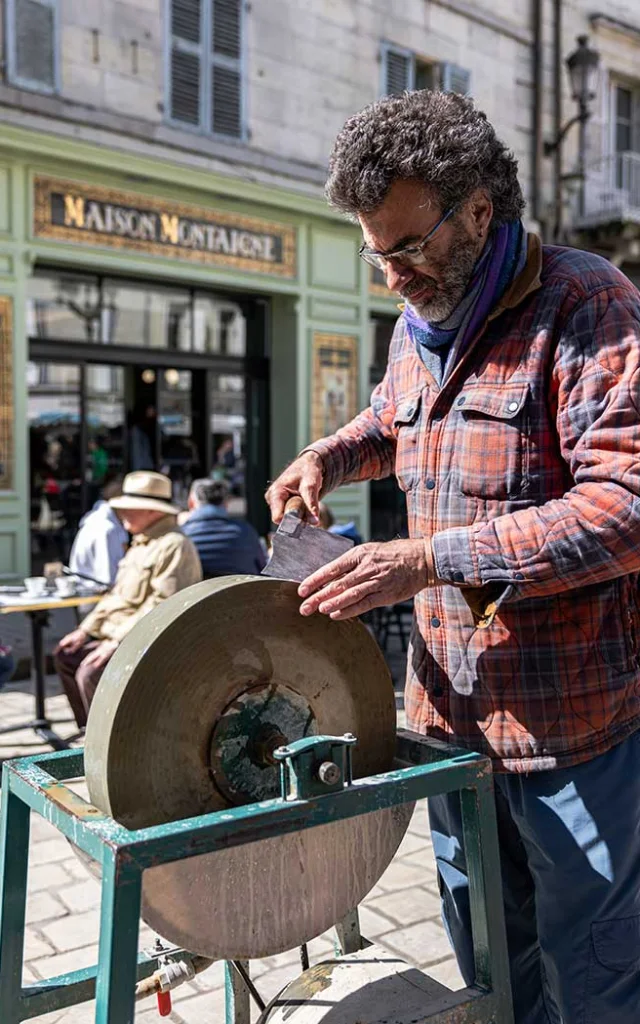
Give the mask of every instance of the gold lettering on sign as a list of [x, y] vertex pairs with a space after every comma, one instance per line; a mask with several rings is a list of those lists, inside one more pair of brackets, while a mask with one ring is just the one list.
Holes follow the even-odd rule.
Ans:
[[76, 226], [80, 228], [84, 228], [84, 198], [81, 196], [76, 197], [67, 194], [64, 199], [65, 221], [65, 226]]
[[265, 273], [292, 278], [296, 273], [296, 232], [293, 225], [273, 222], [228, 211], [215, 210], [149, 196], [132, 194], [102, 187], [37, 177], [35, 181], [34, 235], [73, 243], [129, 250], [166, 258], [196, 261], [258, 273]]
[[179, 218], [175, 215], [171, 216], [167, 214], [161, 213], [161, 225], [162, 241], [169, 241], [176, 246], [178, 242]]

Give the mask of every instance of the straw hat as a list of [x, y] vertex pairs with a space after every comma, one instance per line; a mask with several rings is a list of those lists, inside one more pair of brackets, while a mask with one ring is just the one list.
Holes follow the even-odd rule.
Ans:
[[121, 496], [111, 499], [109, 503], [112, 508], [119, 509], [145, 509], [164, 512], [166, 514], [177, 515], [180, 509], [171, 503], [172, 495], [172, 487], [170, 479], [163, 474], [150, 471], [136, 471], [126, 475], [123, 484], [123, 491]]

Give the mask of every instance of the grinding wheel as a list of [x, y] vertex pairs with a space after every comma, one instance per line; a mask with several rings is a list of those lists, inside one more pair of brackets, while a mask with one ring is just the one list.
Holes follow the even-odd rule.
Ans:
[[[270, 755], [275, 746], [317, 733], [339, 735], [350, 731], [359, 739], [353, 755], [355, 779], [391, 768], [395, 738], [395, 700], [390, 676], [375, 641], [359, 621], [335, 622], [324, 616], [300, 617], [296, 584], [265, 578], [237, 576], [206, 581], [176, 595], [147, 615], [120, 646], [105, 671], [92, 706], [86, 734], [85, 769], [91, 802], [130, 829], [155, 825], [279, 796], [279, 773]], [[148, 869], [143, 878], [143, 919], [166, 939], [210, 958], [247, 959], [268, 956], [303, 943], [336, 923], [366, 895], [387, 867], [407, 827], [412, 807], [406, 805]]]

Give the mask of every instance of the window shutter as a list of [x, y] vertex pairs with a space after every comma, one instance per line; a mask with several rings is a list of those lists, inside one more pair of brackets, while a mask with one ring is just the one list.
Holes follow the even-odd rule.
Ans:
[[219, 65], [214, 65], [212, 71], [212, 130], [217, 133], [238, 137], [241, 135], [241, 77], [239, 72]]
[[211, 0], [213, 6], [211, 28], [211, 129], [214, 133], [239, 138], [243, 133], [242, 112], [242, 0]]
[[55, 85], [56, 56], [55, 51], [55, 21], [56, 17], [55, 0], [14, 0], [14, 42], [13, 77], [22, 82], [41, 85], [53, 89]]
[[415, 68], [414, 55], [407, 51], [384, 45], [382, 52], [382, 95], [396, 95], [414, 88]]
[[212, 53], [235, 59], [240, 59], [241, 53], [241, 0], [213, 0], [213, 12]]
[[449, 63], [442, 64], [442, 87], [444, 91], [458, 93], [464, 95], [468, 95], [470, 91], [470, 71]]
[[196, 126], [200, 125], [200, 104], [202, 65], [201, 46], [201, 0], [171, 0], [171, 53], [170, 66], [171, 78], [170, 101], [170, 113], [173, 120], [183, 123]]

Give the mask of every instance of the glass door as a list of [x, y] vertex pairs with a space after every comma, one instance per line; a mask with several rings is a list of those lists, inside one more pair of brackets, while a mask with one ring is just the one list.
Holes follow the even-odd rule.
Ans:
[[211, 416], [210, 420], [212, 460], [211, 476], [215, 479], [225, 481], [229, 489], [229, 513], [235, 516], [245, 518], [247, 514], [246, 463], [247, 422], [246, 417], [246, 379], [243, 374], [211, 372], [210, 377], [211, 386], [210, 399]]
[[126, 470], [125, 373], [123, 366], [88, 364], [85, 370], [85, 469], [86, 505], [90, 508], [100, 498], [103, 487], [113, 479], [123, 477]]
[[192, 395], [193, 375], [192, 370], [181, 370], [170, 368], [157, 370], [157, 419], [159, 438], [159, 469], [171, 478], [174, 501], [185, 508], [191, 482], [197, 474], [200, 463], [200, 453], [193, 437]]

